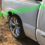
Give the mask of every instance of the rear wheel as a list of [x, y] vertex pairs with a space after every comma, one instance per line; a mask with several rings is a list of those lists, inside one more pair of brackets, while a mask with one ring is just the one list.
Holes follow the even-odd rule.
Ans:
[[24, 38], [24, 31], [22, 27], [22, 25], [20, 19], [14, 16], [13, 16], [9, 18], [9, 27], [12, 34], [15, 38], [19, 39]]

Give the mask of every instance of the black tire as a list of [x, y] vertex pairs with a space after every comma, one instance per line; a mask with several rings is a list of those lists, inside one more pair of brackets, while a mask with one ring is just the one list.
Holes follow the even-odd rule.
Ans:
[[24, 32], [21, 19], [16, 15], [14, 13], [14, 15], [9, 17], [9, 27], [12, 34], [15, 38], [20, 39], [23, 37], [24, 33]]
[[20, 28], [18, 21], [17, 23], [17, 18], [15, 21], [14, 18], [16, 17], [11, 17], [9, 22], [10, 30], [12, 33], [16, 38], [20, 37], [21, 30], [21, 26]]

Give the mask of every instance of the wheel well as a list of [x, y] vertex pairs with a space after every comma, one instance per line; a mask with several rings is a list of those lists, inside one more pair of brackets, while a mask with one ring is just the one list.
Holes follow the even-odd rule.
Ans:
[[18, 21], [19, 24], [20, 22], [21, 29], [21, 33], [22, 37], [26, 37], [25, 36], [23, 25], [22, 21], [19, 15], [18, 17], [18, 14], [13, 14], [10, 12], [8, 12], [9, 16], [8, 17], [10, 22], [10, 18], [12, 17], [16, 17]]
[[19, 15], [17, 14], [12, 14], [12, 12], [10, 10], [8, 13], [9, 17], [8, 15], [10, 21], [11, 16], [12, 17], [16, 17], [18, 21], [18, 22], [21, 26], [23, 29], [23, 24], [21, 19]]

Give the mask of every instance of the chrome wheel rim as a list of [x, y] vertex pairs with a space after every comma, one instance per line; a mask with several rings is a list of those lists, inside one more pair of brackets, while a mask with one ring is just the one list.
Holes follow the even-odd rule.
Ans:
[[15, 37], [19, 37], [20, 33], [19, 29], [21, 28], [18, 26], [19, 24], [16, 17], [11, 17], [9, 23], [11, 32]]

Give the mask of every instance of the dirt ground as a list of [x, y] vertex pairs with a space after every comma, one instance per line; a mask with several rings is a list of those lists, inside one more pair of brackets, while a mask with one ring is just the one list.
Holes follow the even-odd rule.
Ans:
[[1, 18], [0, 19], [0, 45], [39, 45], [37, 43], [30, 39], [26, 37], [24, 39], [18, 40], [12, 36], [11, 31], [10, 33], [8, 22], [7, 18], [3, 18], [5, 17]]

